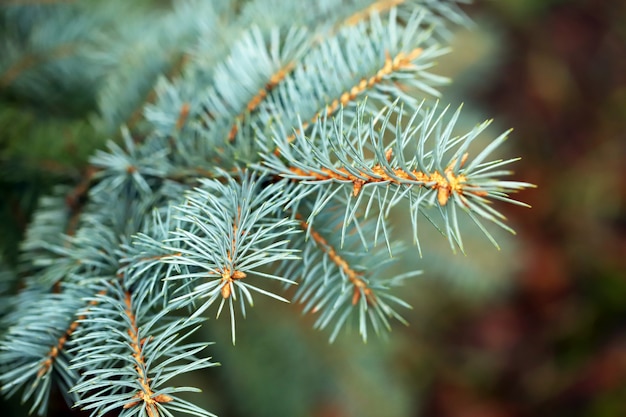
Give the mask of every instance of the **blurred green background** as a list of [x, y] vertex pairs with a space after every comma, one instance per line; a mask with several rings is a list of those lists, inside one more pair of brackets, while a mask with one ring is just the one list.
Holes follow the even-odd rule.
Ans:
[[[240, 320], [236, 346], [231, 346], [227, 321], [209, 321], [208, 337], [219, 342], [210, 349], [222, 366], [195, 377], [204, 390], [200, 403], [222, 417], [255, 416], [328, 417], [351, 416], [519, 417], [554, 416], [607, 417], [626, 416], [626, 2], [605, 0], [483, 0], [465, 8], [476, 25], [455, 35], [452, 53], [441, 61], [440, 72], [454, 77], [454, 84], [444, 91], [444, 102], [465, 103], [467, 125], [494, 117], [493, 134], [514, 127], [506, 154], [523, 156], [514, 167], [516, 179], [539, 185], [516, 197], [532, 205], [532, 209], [500, 206], [519, 235], [513, 238], [497, 235], [503, 247], [498, 253], [484, 238], [468, 238], [468, 255], [451, 255], [446, 243], [436, 238], [421, 260], [415, 255], [402, 266], [425, 269], [424, 275], [409, 283], [403, 295], [415, 307], [405, 315], [411, 326], [396, 325], [388, 338], [362, 344], [357, 334], [346, 334], [333, 345], [327, 344], [328, 333], [311, 331], [313, 318], [300, 316], [297, 306], [283, 305], [259, 298], [246, 321]], [[9, 266], [16, 253], [17, 241], [26, 226], [37, 196], [57, 181], [76, 182], [91, 150], [102, 146], [102, 138], [84, 144], [81, 137], [98, 137], [76, 113], [78, 108], [85, 113], [91, 104], [55, 101], [52, 108], [42, 108], [15, 96], [8, 74], [0, 74], [0, 247]], [[55, 397], [50, 416], [70, 415], [60, 399]], [[54, 128], [59, 116], [77, 121], [73, 128]], [[57, 142], [35, 143], [44, 128]], [[3, 402], [0, 407], [17, 416], [25, 413]], [[10, 132], [29, 132], [16, 142]]]

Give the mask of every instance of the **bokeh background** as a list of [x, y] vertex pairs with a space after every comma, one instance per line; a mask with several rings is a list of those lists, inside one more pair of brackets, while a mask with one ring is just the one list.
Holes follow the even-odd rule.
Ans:
[[[469, 236], [467, 256], [451, 254], [445, 243], [434, 243], [421, 260], [416, 255], [403, 266], [424, 269], [424, 274], [409, 284], [404, 295], [415, 308], [405, 315], [411, 325], [405, 328], [398, 323], [388, 338], [362, 344], [355, 334], [347, 334], [330, 346], [325, 333], [311, 330], [313, 318], [299, 315], [297, 308], [259, 299], [247, 320], [239, 322], [237, 347], [222, 341], [211, 348], [222, 367], [194, 377], [204, 390], [200, 403], [223, 417], [252, 416], [333, 417], [346, 416], [523, 417], [540, 416], [613, 417], [626, 415], [626, 2], [605, 0], [485, 0], [464, 8], [476, 23], [470, 30], [459, 30], [453, 42], [454, 52], [440, 62], [441, 72], [454, 77], [455, 83], [443, 92], [446, 101], [465, 103], [467, 126], [493, 116], [493, 134], [514, 127], [505, 154], [523, 156], [515, 166], [515, 179], [531, 182], [539, 186], [517, 195], [533, 208], [501, 207], [518, 233], [514, 238], [498, 234], [503, 248], [498, 252], [483, 238]], [[45, 125], [60, 141], [41, 149], [26, 140], [16, 142], [12, 132], [41, 129], [35, 122], [46, 112], [68, 116], [93, 104], [58, 100], [49, 108], [38, 108], [16, 96], [10, 87], [12, 74], [0, 74], [0, 247], [9, 265], [38, 196], [58, 180], [70, 182], [80, 177], [87, 155], [103, 141], [83, 123], [68, 131]], [[205, 330], [212, 340], [230, 341], [228, 322], [219, 319]], [[50, 416], [71, 415], [59, 398], [55, 397]], [[11, 401], [0, 405], [10, 415], [26, 415]], [[96, 140], [87, 144], [80, 140], [87, 131]]]

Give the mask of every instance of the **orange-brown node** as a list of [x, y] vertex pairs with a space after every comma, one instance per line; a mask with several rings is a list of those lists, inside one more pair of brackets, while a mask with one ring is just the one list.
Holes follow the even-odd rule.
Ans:
[[345, 25], [350, 26], [354, 25], [361, 21], [366, 19], [373, 13], [379, 13], [383, 11], [391, 8], [404, 2], [406, 0], [379, 0], [372, 4], [364, 10], [357, 12], [345, 20], [344, 23]]
[[181, 107], [178, 118], [176, 124], [176, 128], [177, 130], [181, 130], [185, 123], [189, 115], [190, 109], [190, 105], [188, 102], [184, 102]]
[[230, 268], [224, 268], [224, 269], [221, 275], [222, 276], [221, 281], [221, 294], [224, 299], [228, 299], [231, 296], [233, 288], [233, 281], [245, 278], [247, 275], [245, 272], [237, 270], [231, 272]]
[[356, 305], [359, 301], [363, 292], [368, 305], [375, 305], [376, 301], [375, 295], [371, 288], [367, 287], [365, 283], [359, 279], [357, 281], [353, 282], [354, 288], [353, 290], [352, 305]]
[[233, 141], [234, 140], [236, 136], [238, 131], [238, 127], [237, 124], [234, 124], [231, 128], [228, 138], [229, 141]]
[[160, 415], [157, 408], [155, 404], [158, 403], [165, 403], [172, 402], [173, 398], [165, 394], [158, 394], [153, 396], [153, 393], [148, 393], [141, 390], [134, 395], [131, 399], [138, 399], [126, 404], [121, 408], [128, 409], [137, 406], [142, 402], [146, 404], [146, 408], [147, 414], [151, 417], [156, 417]]
[[262, 101], [266, 98], [267, 94], [267, 90], [265, 89], [260, 89], [257, 94], [253, 97], [247, 105], [246, 109], [250, 112], [254, 111]]

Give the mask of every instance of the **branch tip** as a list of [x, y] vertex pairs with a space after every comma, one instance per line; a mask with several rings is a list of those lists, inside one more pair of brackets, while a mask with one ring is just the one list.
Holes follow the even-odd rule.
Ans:
[[231, 272], [230, 268], [225, 267], [221, 275], [221, 294], [224, 299], [227, 299], [231, 296], [233, 288], [233, 281], [245, 278], [247, 275], [245, 272], [237, 270]]

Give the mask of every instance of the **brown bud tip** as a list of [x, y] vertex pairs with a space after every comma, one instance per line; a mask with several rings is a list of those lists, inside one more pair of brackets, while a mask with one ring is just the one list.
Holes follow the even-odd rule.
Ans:
[[165, 394], [159, 394], [154, 397], [153, 396], [153, 400], [157, 402], [162, 403], [172, 402], [173, 400], [173, 398]]
[[226, 284], [222, 286], [221, 291], [222, 296], [224, 299], [228, 299], [230, 297], [231, 293], [231, 284], [232, 283], [228, 282]]
[[186, 102], [182, 105], [176, 125], [177, 130], [181, 130], [185, 123], [188, 117], [190, 110], [190, 104]]
[[133, 401], [135, 402], [128, 403], [123, 406], [123, 409], [126, 409], [131, 408], [139, 404], [139, 401]]
[[389, 163], [391, 160], [393, 151], [392, 148], [389, 148], [385, 153], [385, 157], [387, 162]]
[[360, 299], [361, 293], [358, 287], [356, 286], [354, 286], [354, 290], [352, 300], [352, 305], [356, 305]]
[[242, 279], [246, 277], [247, 275], [245, 272], [236, 270], [236, 272], [235, 270], [231, 276], [232, 279]]
[[439, 187], [437, 193], [437, 198], [439, 205], [443, 207], [444, 206], [446, 205], [449, 198], [450, 192], [446, 187]]

